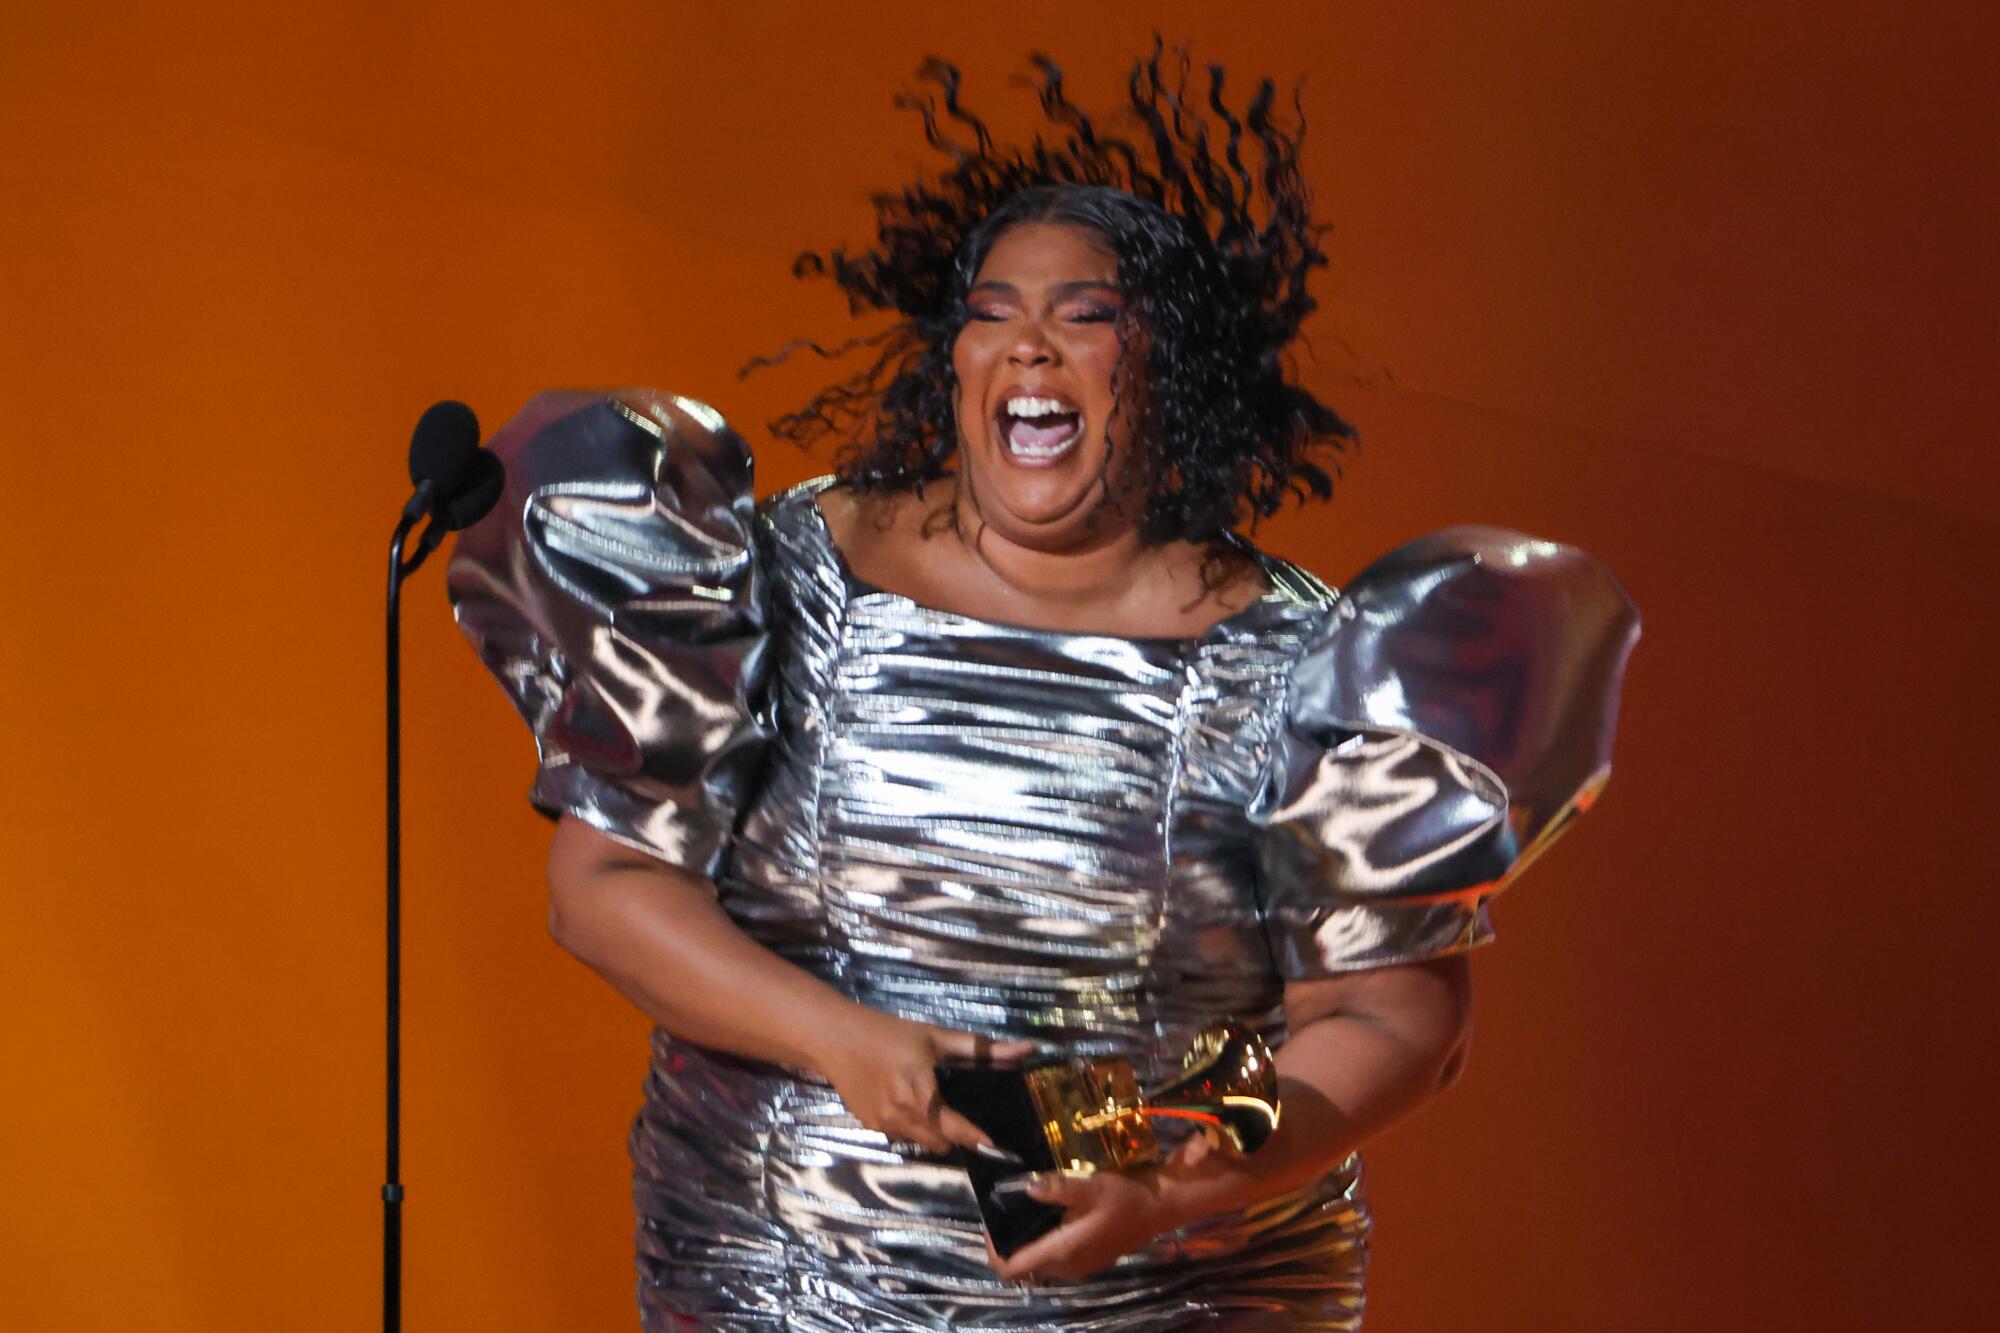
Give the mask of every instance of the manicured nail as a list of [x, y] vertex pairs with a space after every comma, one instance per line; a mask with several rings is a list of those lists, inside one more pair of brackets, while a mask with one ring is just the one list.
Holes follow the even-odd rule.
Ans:
[[997, 1197], [1012, 1197], [1029, 1196], [1037, 1186], [1044, 1184], [1053, 1173], [1030, 1173], [1003, 1179], [993, 1186], [992, 1193]]
[[1018, 1154], [998, 1146], [990, 1142], [983, 1142], [975, 1146], [974, 1151], [980, 1155], [992, 1160], [1013, 1165], [1025, 1165], [1025, 1159]]

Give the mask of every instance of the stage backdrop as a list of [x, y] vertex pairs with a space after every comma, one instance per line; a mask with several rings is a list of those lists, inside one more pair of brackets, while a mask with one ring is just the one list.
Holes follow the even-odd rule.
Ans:
[[[1266, 528], [1267, 544], [1338, 581], [1394, 541], [1452, 521], [1501, 522], [1584, 545], [1610, 561], [1647, 615], [1608, 797], [1499, 908], [1501, 943], [1478, 958], [1478, 1037], [1464, 1082], [1370, 1154], [1379, 1221], [1371, 1331], [1968, 1330], [1992, 1314], [1977, 1264], [1996, 1250], [1992, 1124], [1992, 588], [2000, 494], [1989, 425], [1996, 348], [1994, 7], [1984, 4], [1083, 4], [198, 3], [12, 5], [0, 23], [0, 401], [5, 964], [0, 966], [0, 1322], [13, 1329], [219, 1333], [367, 1329], [376, 1317], [380, 1152], [381, 584], [410, 425], [433, 398], [462, 396], [495, 426], [544, 385], [663, 385], [713, 402], [751, 436], [816, 383], [813, 363], [739, 381], [738, 366], [792, 338], [853, 331], [833, 294], [787, 276], [799, 249], [867, 236], [867, 190], [895, 186], [927, 158], [891, 97], [927, 52], [963, 62], [970, 100], [1005, 134], [1029, 119], [1013, 75], [1037, 47], [1063, 60], [1078, 100], [1103, 106], [1155, 28], [1233, 73], [1303, 77], [1312, 174], [1333, 257], [1303, 370], [1364, 432], [1336, 504]], [[530, 741], [451, 626], [433, 568], [407, 600], [408, 1302], [411, 1329], [633, 1328], [623, 1136], [639, 1092], [645, 1023], [547, 940]], [[763, 491], [824, 471], [826, 460], [760, 446]]]

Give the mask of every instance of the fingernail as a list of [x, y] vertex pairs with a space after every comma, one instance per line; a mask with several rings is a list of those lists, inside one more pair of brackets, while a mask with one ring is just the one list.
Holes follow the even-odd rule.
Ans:
[[975, 1146], [975, 1152], [989, 1159], [1013, 1165], [1025, 1165], [1025, 1159], [1018, 1154], [988, 1142], [983, 1142]]
[[1031, 1173], [1006, 1178], [993, 1185], [992, 1192], [996, 1197], [1015, 1197], [1033, 1194], [1033, 1190], [1044, 1183], [1046, 1173]]

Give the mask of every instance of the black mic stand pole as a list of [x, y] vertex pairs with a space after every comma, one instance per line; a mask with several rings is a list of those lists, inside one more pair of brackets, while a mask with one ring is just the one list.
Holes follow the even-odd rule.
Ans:
[[381, 1192], [383, 1203], [383, 1333], [401, 1333], [401, 1206], [405, 1192], [400, 1181], [400, 909], [401, 887], [400, 842], [400, 593], [403, 580], [417, 570], [436, 543], [430, 534], [439, 527], [435, 516], [414, 558], [405, 564], [402, 551], [410, 531], [429, 508], [437, 487], [434, 482], [424, 481], [406, 506], [391, 541], [386, 619], [386, 792], [387, 796], [386, 943], [386, 1181]]

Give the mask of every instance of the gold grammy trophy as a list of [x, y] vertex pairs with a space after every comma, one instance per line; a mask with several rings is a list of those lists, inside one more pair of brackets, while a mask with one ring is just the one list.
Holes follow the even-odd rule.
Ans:
[[1151, 1092], [1140, 1091], [1129, 1063], [1119, 1059], [1070, 1062], [1031, 1070], [1024, 1076], [1057, 1170], [1125, 1169], [1161, 1160], [1154, 1121], [1177, 1120], [1193, 1123], [1221, 1149], [1237, 1156], [1255, 1151], [1272, 1135], [1280, 1120], [1275, 1060], [1260, 1037], [1236, 1022], [1220, 1022], [1201, 1030], [1192, 1040], [1179, 1075]]
[[1027, 1197], [1018, 1186], [1027, 1173], [1054, 1170], [1081, 1172], [1140, 1168], [1163, 1160], [1155, 1124], [1174, 1120], [1194, 1126], [1226, 1154], [1243, 1155], [1260, 1148], [1278, 1127], [1280, 1115], [1277, 1073], [1272, 1053], [1256, 1032], [1232, 1020], [1202, 1028], [1192, 1039], [1180, 1073], [1159, 1087], [1142, 1091], [1128, 1060], [1116, 1059], [1059, 1061], [1023, 1069], [940, 1066], [938, 1083], [945, 1101], [980, 1126], [1002, 1151], [995, 1156], [961, 1152], [992, 1244], [1004, 1257], [1060, 1222], [1062, 1209]]

